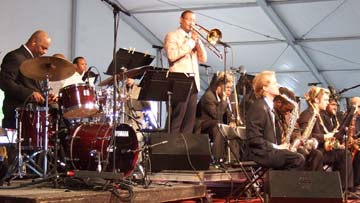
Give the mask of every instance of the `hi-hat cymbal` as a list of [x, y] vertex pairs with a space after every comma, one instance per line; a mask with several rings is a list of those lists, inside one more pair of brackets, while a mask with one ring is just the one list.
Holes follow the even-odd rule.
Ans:
[[[146, 70], [151, 69], [151, 66], [141, 66], [143, 67], [139, 67], [131, 69], [127, 71], [125, 71], [121, 73], [117, 74], [117, 79], [118, 81], [123, 80], [124, 76], [126, 76], [128, 78], [135, 78], [140, 75], [144, 73]], [[108, 86], [112, 85], [114, 81], [113, 76], [104, 80], [97, 85], [99, 86]]]
[[20, 72], [25, 76], [35, 80], [41, 81], [46, 80], [47, 75], [48, 76], [50, 81], [57, 81], [65, 79], [73, 75], [75, 71], [75, 69], [74, 64], [73, 64], [69, 61], [61, 58], [48, 56], [42, 56], [44, 57], [40, 57], [32, 59], [27, 60], [22, 63], [20, 67]]

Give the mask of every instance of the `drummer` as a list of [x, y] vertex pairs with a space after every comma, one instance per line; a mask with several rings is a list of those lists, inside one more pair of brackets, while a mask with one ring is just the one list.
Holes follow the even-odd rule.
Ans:
[[20, 71], [20, 66], [25, 60], [42, 56], [48, 51], [51, 43], [51, 39], [48, 34], [48, 33], [42, 30], [36, 30], [31, 36], [26, 43], [22, 45], [17, 49], [6, 54], [2, 61], [0, 75], [0, 88], [4, 91], [5, 97], [3, 103], [3, 111], [4, 117], [2, 121], [2, 127], [8, 129], [8, 131], [12, 129], [16, 129], [15, 109], [18, 107], [22, 107], [26, 102], [31, 101], [35, 102], [39, 104], [44, 104], [45, 100], [41, 90], [41, 86], [40, 82], [29, 78], [23, 75]]

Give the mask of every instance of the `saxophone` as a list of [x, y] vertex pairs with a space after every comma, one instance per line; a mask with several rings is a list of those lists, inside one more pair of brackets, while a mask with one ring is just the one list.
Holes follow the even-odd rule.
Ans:
[[[331, 150], [340, 148], [341, 145], [338, 139], [335, 138], [337, 137], [332, 137], [328, 138], [324, 138], [324, 150], [328, 152], [328, 151], [332, 151]], [[336, 133], [338, 131], [337, 127], [338, 129], [339, 125], [337, 121], [337, 125], [334, 129], [332, 133]], [[326, 128], [322, 123], [325, 132], [328, 133]]]
[[[354, 139], [354, 134], [356, 118], [357, 106], [353, 106], [350, 112], [349, 113], [354, 115], [350, 123], [348, 131], [348, 140], [349, 146], [356, 147], [354, 148], [359, 148], [358, 141], [357, 139]], [[330, 151], [334, 149], [337, 149], [342, 147], [339, 140], [334, 137], [329, 137], [331, 138], [326, 138], [324, 144], [324, 150], [326, 151]], [[333, 133], [335, 133], [341, 131], [339, 128], [341, 127], [337, 122], [337, 126], [334, 130]], [[327, 132], [327, 131], [326, 127], [322, 124], [324, 128], [325, 132]]]
[[356, 123], [357, 115], [354, 115], [351, 122], [349, 126], [348, 133], [348, 143], [350, 147], [353, 157], [354, 157], [357, 152], [358, 152], [360, 148], [359, 143], [359, 139], [357, 138], [356, 137], [354, 133], [355, 133], [355, 127]]
[[285, 138], [285, 143], [289, 144], [290, 145], [291, 136], [295, 128], [296, 122], [298, 118], [298, 104], [287, 96], [288, 95], [281, 94], [279, 95], [290, 103], [294, 105], [294, 108], [292, 109], [290, 117], [289, 122], [288, 128], [286, 129]]
[[295, 139], [293, 143], [290, 147], [290, 150], [294, 152], [297, 151], [298, 148], [303, 147], [303, 150], [304, 148], [306, 154], [309, 154], [312, 149], [316, 149], [318, 145], [318, 141], [314, 138], [310, 138], [313, 128], [316, 122], [318, 113], [317, 114], [314, 110], [314, 113], [309, 121], [307, 126], [301, 136], [301, 138], [299, 138]]

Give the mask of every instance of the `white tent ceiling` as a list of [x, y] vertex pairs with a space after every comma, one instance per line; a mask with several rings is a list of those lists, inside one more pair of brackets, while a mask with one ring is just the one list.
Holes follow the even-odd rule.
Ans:
[[[252, 74], [264, 70], [272, 70], [277, 72], [277, 77], [280, 85], [288, 87], [295, 91], [297, 95], [301, 96], [308, 90], [308, 83], [321, 83], [320, 86], [332, 86], [339, 91], [359, 84], [360, 70], [360, 27], [358, 21], [360, 17], [360, 0], [237, 0], [153, 0], [139, 1], [117, 0], [117, 4], [130, 13], [131, 17], [121, 14], [121, 18], [137, 31], [152, 44], [161, 45], [166, 33], [175, 29], [178, 25], [180, 13], [185, 9], [192, 9], [197, 14], [197, 23], [209, 29], [216, 28], [221, 29], [223, 36], [223, 41], [231, 45], [231, 49], [227, 49], [227, 68], [243, 66], [247, 73]], [[223, 69], [224, 65], [216, 56], [209, 51], [209, 58], [207, 64], [211, 66], [211, 73]], [[347, 97], [360, 95], [360, 87], [345, 92], [342, 96]], [[206, 75], [203, 75], [203, 82], [206, 87]], [[205, 74], [204, 68], [200, 71]], [[223, 51], [222, 46], [217, 47]]]

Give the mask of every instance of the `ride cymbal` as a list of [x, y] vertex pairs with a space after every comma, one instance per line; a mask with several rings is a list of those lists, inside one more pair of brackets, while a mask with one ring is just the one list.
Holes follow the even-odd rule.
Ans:
[[75, 66], [69, 61], [61, 58], [48, 56], [42, 56], [44, 57], [40, 57], [32, 59], [27, 60], [22, 63], [20, 67], [20, 72], [25, 76], [35, 80], [41, 81], [46, 80], [46, 79], [48, 75], [49, 80], [52, 81], [57, 81], [65, 79], [73, 75], [75, 71]]

